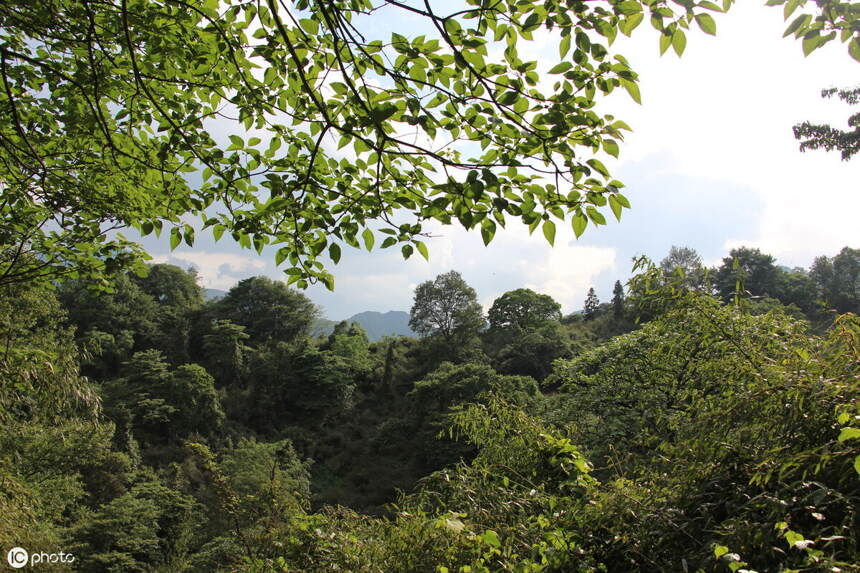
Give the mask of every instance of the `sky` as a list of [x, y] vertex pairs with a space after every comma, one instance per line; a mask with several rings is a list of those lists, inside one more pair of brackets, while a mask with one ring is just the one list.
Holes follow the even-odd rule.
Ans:
[[[632, 258], [642, 253], [659, 262], [673, 245], [695, 247], [707, 265], [717, 265], [730, 249], [742, 245], [760, 248], [788, 267], [808, 267], [816, 255], [834, 255], [844, 246], [860, 247], [860, 158], [844, 163], [837, 152], [799, 152], [790, 127], [805, 120], [843, 126], [851, 110], [839, 101], [820, 99], [821, 88], [854, 86], [858, 83], [858, 67], [842, 44], [833, 42], [804, 58], [799, 41], [783, 37], [782, 10], [744, 1], [717, 19], [717, 38], [691, 29], [682, 59], [670, 51], [660, 57], [657, 34], [644, 22], [632, 38], [619, 38], [612, 49], [625, 55], [640, 78], [642, 105], [634, 104], [622, 89], [602, 102], [601, 107], [634, 128], [623, 143], [619, 160], [605, 161], [615, 177], [623, 181], [633, 209], [625, 210], [620, 223], [610, 216], [608, 226], [591, 227], [577, 241], [567, 225], [560, 226], [554, 247], [549, 246], [539, 231], [530, 237], [525, 227], [511, 221], [486, 248], [479, 235], [456, 226], [433, 226], [429, 262], [417, 255], [405, 262], [396, 250], [365, 252], [346, 247], [340, 264], [333, 266], [335, 292], [314, 284], [305, 292], [331, 320], [340, 320], [362, 311], [410, 310], [415, 286], [453, 268], [461, 273], [487, 309], [505, 291], [525, 287], [553, 296], [567, 313], [581, 309], [588, 289], [593, 286], [601, 300], [609, 300], [614, 282], [629, 279]], [[166, 236], [141, 240], [155, 261], [197, 268], [204, 288], [227, 290], [239, 280], [258, 274], [283, 279], [270, 251], [259, 256], [224, 239], [216, 244], [208, 233], [200, 233], [193, 249], [183, 246], [171, 253]], [[535, 43], [520, 51], [549, 66], [557, 61], [557, 37], [535, 34]], [[372, 24], [384, 33], [394, 27], [414, 28], [383, 13]]]

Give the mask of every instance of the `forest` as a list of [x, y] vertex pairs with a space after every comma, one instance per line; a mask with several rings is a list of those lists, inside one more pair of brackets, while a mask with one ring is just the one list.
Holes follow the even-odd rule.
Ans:
[[[614, 172], [630, 125], [613, 114], [618, 95], [642, 105], [639, 74], [617, 47], [649, 26], [660, 54], [684, 55], [689, 38], [717, 34], [717, 22], [732, 18], [734, 0], [457, 0], [8, 0], [0, 5], [0, 567], [95, 573], [306, 573], [860, 572], [860, 251], [849, 237], [802, 268], [784, 266], [759, 246], [729, 246], [715, 265], [687, 245], [632, 260], [632, 277], [617, 280], [608, 301], [592, 287], [574, 313], [528, 282], [486, 301], [454, 268], [414, 285], [408, 325], [416, 335], [370, 339], [360, 325], [342, 320], [326, 335], [314, 334], [322, 312], [307, 294], [312, 284], [335, 290], [335, 266], [362, 249], [430, 260], [436, 229], [454, 225], [480, 237], [488, 252], [507, 226], [519, 225], [556, 249], [594, 232], [638, 207]], [[847, 0], [766, 0], [804, 57], [825, 47], [860, 62], [860, 8]], [[273, 260], [279, 275], [248, 272], [221, 296], [206, 299], [199, 270], [169, 264], [147, 252], [147, 240], [194, 251], [206, 237]], [[841, 126], [809, 120], [793, 125], [794, 147], [852, 159], [860, 144], [860, 113]], [[814, 188], [792, 210], [793, 218], [829, 220], [852, 204], [843, 197], [820, 215]], [[860, 88], [847, 86], [819, 92], [850, 107], [860, 103]]]
[[522, 287], [497, 297], [485, 317], [475, 291], [454, 270], [416, 287], [410, 325], [421, 337], [388, 337], [372, 344], [358, 325], [341, 322], [326, 338], [308, 336], [318, 310], [306, 296], [264, 276], [242, 280], [224, 296], [205, 303], [194, 271], [163, 264], [151, 266], [145, 275], [119, 274], [111, 293], [91, 289], [80, 279], [37, 288], [8, 288], [2, 300], [3, 345], [1, 545], [66, 548], [82, 571], [627, 571], [687, 569], [693, 571], [850, 571], [858, 561], [860, 443], [857, 438], [860, 319], [860, 250], [846, 247], [834, 256], [819, 256], [810, 269], [788, 269], [755, 248], [736, 248], [714, 269], [704, 268], [695, 250], [675, 246], [658, 265], [642, 259], [627, 288], [617, 281], [612, 301], [600, 303], [591, 289], [581, 311], [565, 316], [553, 298]]

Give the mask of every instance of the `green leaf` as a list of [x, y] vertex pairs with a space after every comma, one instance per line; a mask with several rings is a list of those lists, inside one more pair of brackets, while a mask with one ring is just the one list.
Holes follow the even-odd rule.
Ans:
[[574, 215], [572, 219], [572, 227], [576, 237], [579, 238], [583, 233], [586, 228], [588, 223], [588, 219], [581, 211], [577, 211]]
[[634, 29], [640, 25], [644, 18], [643, 13], [639, 13], [633, 14], [624, 19], [619, 25], [619, 29], [624, 35], [629, 37], [632, 33]]
[[805, 37], [802, 42], [802, 49], [804, 56], [808, 56], [819, 46], [822, 37], [816, 32]]
[[728, 553], [729, 551], [728, 547], [720, 545], [716, 545], [714, 548], [714, 557], [719, 558]]
[[371, 118], [374, 123], [382, 123], [397, 112], [397, 107], [393, 103], [375, 107], [370, 111]]
[[806, 27], [812, 19], [812, 16], [808, 14], [801, 14], [791, 22], [784, 32], [783, 37], [786, 37]]
[[660, 37], [659, 43], [660, 55], [664, 54], [672, 43], [672, 35], [666, 33], [662, 33]]
[[848, 51], [851, 57], [855, 59], [856, 61], [860, 62], [860, 39], [854, 37], [851, 41], [848, 48]]
[[593, 158], [586, 161], [587, 165], [588, 165], [599, 173], [605, 177], [609, 177], [610, 173], [603, 163], [597, 159]]
[[410, 244], [406, 244], [401, 249], [404, 259], [409, 259], [410, 257], [413, 253], [413, 248]]
[[180, 232], [179, 228], [175, 227], [171, 229], [170, 236], [170, 247], [171, 251], [176, 249], [179, 244], [180, 244], [182, 240], [182, 236]]
[[277, 267], [285, 260], [288, 255], [289, 251], [286, 247], [277, 250], [275, 257], [275, 263]]
[[568, 52], [570, 48], [571, 43], [571, 39], [570, 35], [565, 35], [567, 36], [563, 36], [559, 45], [559, 57], [564, 58]]
[[485, 247], [491, 242], [493, 238], [497, 228], [495, 222], [490, 219], [483, 219], [481, 226], [481, 234]]
[[679, 28], [675, 30], [672, 36], [672, 45], [674, 50], [679, 57], [682, 56], [687, 42], [685, 33]]
[[608, 201], [611, 209], [613, 213], [616, 218], [616, 220], [621, 221], [622, 208], [621, 204], [615, 195], [610, 195]]
[[635, 81], [621, 78], [621, 84], [636, 103], [642, 104], [640, 92], [638, 85]]
[[329, 256], [334, 263], [337, 264], [341, 257], [341, 249], [339, 245], [333, 242], [329, 247]]
[[842, 429], [838, 437], [838, 441], [841, 442], [852, 439], [856, 439], [860, 438], [860, 428], [848, 427]]
[[225, 225], [217, 224], [213, 227], [213, 236], [216, 242], [219, 241], [226, 229]]
[[701, 30], [707, 34], [712, 35], [716, 35], [716, 24], [713, 18], [708, 14], [704, 13], [700, 13], [695, 16], [696, 21]]
[[617, 142], [611, 139], [607, 139], [602, 141], [602, 146], [604, 151], [608, 154], [614, 157], [618, 158], [619, 154], [619, 147]]
[[602, 213], [601, 213], [594, 207], [590, 205], [586, 207], [586, 212], [588, 216], [595, 224], [602, 225], [606, 225], [606, 220]]
[[367, 227], [362, 233], [362, 237], [365, 247], [368, 251], [372, 250], [374, 245], [375, 239], [373, 232]]
[[789, 546], [789, 547], [793, 547], [799, 542], [805, 541], [805, 537], [801, 534], [791, 530], [787, 530], [784, 534], [784, 537]]
[[570, 62], [561, 62], [550, 69], [548, 73], [553, 74], [558, 74], [563, 73], [571, 69], [574, 65]]
[[328, 291], [334, 291], [335, 287], [334, 277], [330, 274], [325, 274], [320, 277], [325, 286]]
[[643, 12], [643, 7], [641, 3], [634, 0], [625, 0], [615, 6], [615, 10], [619, 13], [625, 15], [630, 15]]
[[495, 531], [491, 530], [486, 530], [481, 537], [484, 543], [493, 547], [500, 547], [501, 543], [498, 535]]
[[427, 246], [423, 242], [419, 241], [415, 241], [415, 245], [418, 251], [423, 257], [425, 260], [429, 261], [429, 254]]
[[543, 234], [546, 239], [550, 245], [554, 245], [554, 243], [556, 232], [556, 228], [554, 222], [550, 220], [546, 220], [543, 224], [542, 228]]
[[314, 35], [318, 34], [319, 30], [319, 22], [314, 19], [303, 19], [299, 21], [299, 24], [306, 33], [310, 35]]
[[787, 20], [791, 15], [799, 6], [802, 0], [789, 0], [786, 4], [784, 8], [784, 20]]

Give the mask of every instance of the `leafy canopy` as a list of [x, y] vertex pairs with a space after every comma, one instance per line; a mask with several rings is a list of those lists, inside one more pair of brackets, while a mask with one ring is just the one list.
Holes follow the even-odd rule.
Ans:
[[[621, 87], [639, 102], [638, 78], [623, 56], [609, 51], [618, 33], [629, 34], [647, 17], [660, 34], [660, 49], [683, 53], [691, 24], [711, 35], [717, 30], [712, 13], [727, 10], [734, 2], [635, 0], [494, 3], [466, 0], [450, 14], [429, 2], [270, 0], [256, 2], [120, 0], [108, 2], [10, 0], [0, 6], [0, 284], [60, 274], [97, 276], [131, 264], [143, 273], [141, 248], [112, 230], [132, 228], [143, 234], [168, 232], [171, 247], [195, 242], [195, 218], [218, 239], [227, 232], [245, 248], [276, 247], [275, 261], [300, 288], [317, 279], [333, 289], [333, 275], [324, 267], [324, 255], [337, 264], [343, 245], [389, 248], [399, 244], [404, 257], [429, 253], [422, 239], [429, 221], [479, 228], [486, 243], [512, 217], [554, 241], [557, 222], [570, 220], [577, 237], [589, 224], [605, 224], [604, 206], [618, 218], [629, 203], [596, 152], [617, 156], [626, 123], [596, 109], [600, 98]], [[846, 1], [817, 1], [818, 16], [805, 13], [789, 25], [807, 53], [839, 35], [855, 58], [860, 54], [854, 6]], [[559, 36], [559, 60], [548, 69], [551, 85], [540, 84], [537, 63], [522, 56], [535, 34], [551, 30]], [[378, 34], [373, 18], [414, 18], [430, 32], [412, 37]], [[786, 18], [808, 2], [788, 0]]]
[[433, 281], [425, 281], [416, 288], [414, 295], [414, 303], [411, 309], [409, 327], [422, 336], [440, 336], [446, 341], [460, 340], [474, 334], [483, 327], [483, 314], [474, 289], [468, 285], [457, 271], [450, 271], [436, 277]]
[[[318, 278], [331, 288], [333, 279], [320, 260], [324, 253], [337, 264], [342, 245], [400, 247], [404, 256], [429, 253], [421, 240], [427, 220], [480, 228], [487, 243], [508, 217], [518, 218], [553, 241], [556, 222], [571, 215], [578, 235], [588, 224], [606, 221], [597, 208], [609, 204], [616, 216], [629, 204], [595, 152], [617, 155], [625, 123], [593, 109], [599, 98], [622, 86], [638, 101], [637, 77], [622, 56], [610, 54], [609, 45], [619, 32], [629, 34], [648, 14], [681, 53], [685, 29], [693, 20], [713, 34], [712, 3], [680, 9], [671, 3], [636, 1], [492, 4], [469, 0], [456, 13], [442, 13], [437, 6], [388, 1], [284, 2], [150, 1], [35, 3], [19, 0], [0, 6], [0, 189], [2, 216], [0, 280], [7, 282], [60, 273], [97, 274], [130, 264], [144, 255], [112, 229], [133, 228], [144, 234], [169, 232], [171, 247], [195, 242], [194, 216], [219, 239], [226, 232], [243, 246], [261, 251], [267, 245], [277, 245], [276, 260], [300, 287]], [[540, 86], [536, 62], [522, 59], [520, 51], [540, 29], [560, 32], [559, 61], [550, 71], [556, 82], [548, 89]], [[409, 38], [397, 33], [378, 35], [370, 19], [386, 14], [393, 19], [416, 16], [432, 33]]]
[[527, 328], [539, 326], [549, 321], [557, 321], [561, 319], [561, 306], [551, 296], [537, 293], [528, 288], [520, 288], [505, 293], [495, 301], [488, 312], [488, 318], [491, 328], [503, 330], [511, 330], [520, 331]]

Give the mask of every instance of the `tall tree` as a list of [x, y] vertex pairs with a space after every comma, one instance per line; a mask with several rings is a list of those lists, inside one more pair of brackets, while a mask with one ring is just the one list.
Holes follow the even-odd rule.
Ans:
[[212, 376], [201, 366], [194, 364], [184, 364], [173, 371], [159, 350], [146, 350], [135, 354], [124, 366], [123, 377], [105, 384], [109, 413], [115, 418], [122, 416], [123, 410], [131, 414], [133, 426], [144, 443], [150, 445], [169, 439], [188, 437], [192, 432], [211, 436], [223, 423], [224, 416]]
[[290, 288], [284, 283], [261, 276], [257, 276], [240, 281], [222, 298], [215, 303], [215, 313], [217, 318], [229, 320], [236, 324], [244, 326], [250, 338], [249, 343], [254, 345], [271, 340], [289, 342], [307, 336], [313, 323], [319, 315], [319, 309], [303, 294]]
[[585, 300], [583, 309], [586, 319], [592, 319], [596, 316], [599, 306], [599, 300], [597, 296], [593, 287], [591, 287], [588, 292]]
[[197, 272], [192, 268], [184, 270], [174, 265], [164, 264], [150, 265], [147, 274], [141, 277], [135, 276], [130, 277], [157, 303], [156, 326], [151, 343], [166, 354], [171, 363], [176, 365], [189, 362], [190, 356], [189, 345], [193, 319], [196, 313], [203, 305], [203, 290], [197, 283]]
[[779, 270], [777, 277], [776, 296], [781, 302], [787, 305], [793, 304], [809, 316], [814, 315], [819, 307], [819, 298], [817, 286], [814, 279], [802, 267], [789, 270]]
[[409, 327], [422, 336], [438, 336], [448, 343], [468, 338], [476, 334], [484, 324], [482, 310], [475, 291], [466, 283], [458, 272], [451, 271], [437, 276], [434, 280], [421, 283], [414, 292], [414, 302], [410, 312]]
[[371, 358], [369, 349], [370, 343], [366, 332], [358, 323], [354, 322], [341, 321], [336, 325], [325, 346], [326, 350], [343, 359], [349, 364], [354, 374], [366, 374], [371, 367]]
[[845, 246], [837, 255], [831, 258], [824, 256], [816, 258], [812, 266], [810, 274], [817, 284], [825, 303], [831, 308], [843, 313], [848, 312], [860, 313], [860, 249], [854, 249]]
[[153, 264], [148, 267], [147, 273], [142, 276], [135, 276], [131, 277], [138, 285], [158, 303], [167, 306], [188, 309], [195, 309], [203, 305], [203, 289], [199, 286], [197, 271], [193, 268], [184, 270], [177, 266], [168, 264]]
[[613, 290], [613, 297], [611, 303], [613, 311], [613, 315], [617, 318], [623, 317], [625, 312], [625, 302], [624, 289], [620, 281], [616, 281]]
[[505, 293], [494, 302], [488, 313], [488, 320], [491, 328], [498, 330], [507, 330], [520, 331], [530, 328], [536, 327], [551, 321], [557, 321], [561, 319], [561, 306], [551, 296], [537, 293], [528, 288], [521, 288]]
[[202, 346], [204, 362], [217, 381], [223, 385], [235, 385], [241, 380], [246, 369], [250, 348], [245, 343], [250, 337], [245, 331], [245, 326], [235, 324], [228, 320], [216, 320], [204, 336]]
[[[722, 264], [717, 270], [714, 276], [715, 286], [720, 297], [726, 301], [730, 301], [736, 296], [743, 296], [747, 294], [754, 296], [777, 296], [777, 281], [778, 271], [773, 257], [762, 252], [756, 248], [740, 247], [731, 250], [729, 257], [724, 258]], [[737, 292], [738, 285], [742, 288], [742, 292]]]
[[694, 290], [702, 291], [707, 289], [705, 269], [702, 264], [702, 259], [694, 248], [672, 246], [668, 254], [660, 263], [660, 268], [664, 274], [665, 280], [675, 285]]

